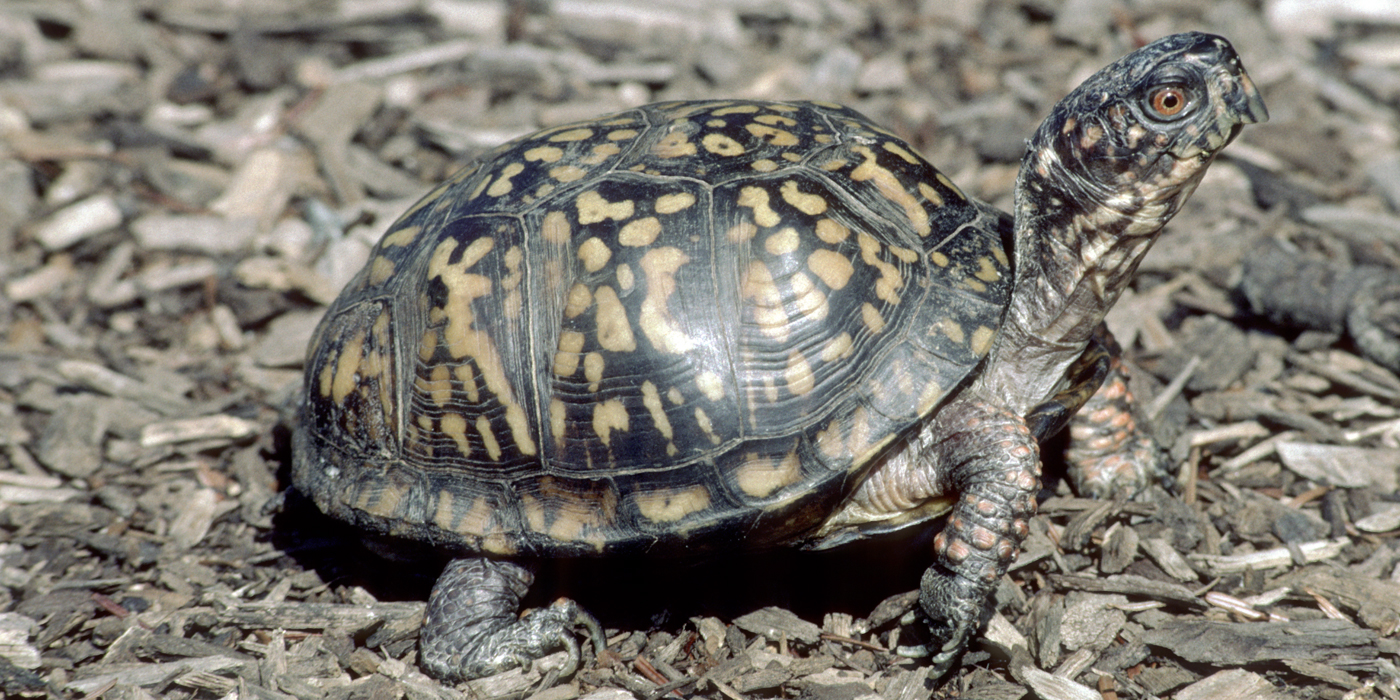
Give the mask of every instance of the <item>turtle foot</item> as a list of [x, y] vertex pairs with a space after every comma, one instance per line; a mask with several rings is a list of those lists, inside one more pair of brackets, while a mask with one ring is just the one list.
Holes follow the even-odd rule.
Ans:
[[427, 675], [447, 681], [467, 680], [495, 674], [518, 666], [523, 667], [559, 649], [567, 652], [566, 666], [558, 671], [559, 676], [571, 675], [581, 663], [580, 647], [573, 630], [581, 626], [599, 651], [605, 646], [602, 630], [596, 620], [571, 600], [561, 599], [546, 608], [534, 609], [517, 616], [519, 602], [533, 581], [533, 575], [520, 565], [481, 558], [455, 560], [449, 563], [431, 593], [420, 639], [420, 662]]

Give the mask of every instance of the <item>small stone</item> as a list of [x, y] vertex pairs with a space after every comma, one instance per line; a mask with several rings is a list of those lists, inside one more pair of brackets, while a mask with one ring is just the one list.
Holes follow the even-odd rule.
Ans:
[[12, 279], [4, 285], [5, 294], [16, 303], [28, 301], [53, 295], [72, 279], [74, 274], [71, 256], [65, 254], [54, 255], [45, 266], [26, 275]]
[[102, 465], [102, 439], [106, 430], [106, 423], [95, 399], [90, 393], [65, 399], [51, 417], [39, 442], [37, 456], [40, 461], [52, 471], [75, 478], [86, 478], [95, 473]]
[[114, 197], [104, 193], [75, 203], [56, 212], [37, 226], [33, 235], [45, 249], [51, 251], [63, 250], [91, 237], [116, 227], [122, 223], [122, 212]]
[[262, 367], [300, 367], [304, 361], [307, 347], [318, 323], [325, 312], [321, 310], [288, 312], [270, 322], [262, 339], [252, 353], [254, 361]]
[[215, 415], [149, 424], [141, 432], [140, 442], [143, 447], [152, 447], [162, 445], [200, 440], [236, 440], [255, 434], [259, 429], [256, 423], [229, 415]]
[[857, 80], [856, 87], [860, 90], [868, 92], [893, 91], [904, 89], [909, 85], [910, 81], [906, 63], [902, 56], [898, 54], [892, 53], [879, 56], [867, 62], [861, 71]]
[[1275, 447], [1285, 466], [1295, 473], [1318, 482], [1344, 488], [1354, 488], [1375, 487], [1386, 493], [1395, 493], [1400, 486], [1397, 471], [1400, 467], [1400, 450], [1379, 448], [1367, 448], [1291, 442], [1281, 442]]
[[199, 488], [186, 498], [170, 523], [168, 534], [173, 542], [181, 549], [188, 549], [196, 545], [207, 535], [215, 516], [218, 503], [218, 495], [213, 488]]
[[257, 233], [256, 223], [250, 219], [227, 219], [223, 217], [206, 215], [167, 215], [155, 214], [140, 218], [132, 223], [131, 229], [139, 244], [145, 249], [158, 250], [185, 250], [201, 252], [208, 254], [224, 254], [238, 252], [245, 249]]
[[788, 640], [809, 644], [815, 644], [820, 640], [821, 630], [817, 625], [803, 620], [790, 611], [780, 608], [770, 606], [747, 614], [735, 619], [734, 624], [751, 633], [761, 635], [773, 642], [778, 642], [785, 636]]
[[1354, 524], [1358, 530], [1376, 533], [1388, 532], [1400, 529], [1400, 505], [1392, 504], [1380, 509], [1368, 516], [1356, 520]]

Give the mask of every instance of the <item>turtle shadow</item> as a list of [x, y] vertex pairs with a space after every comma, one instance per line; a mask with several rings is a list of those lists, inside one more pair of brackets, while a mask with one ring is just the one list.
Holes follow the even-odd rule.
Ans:
[[[535, 571], [536, 581], [523, 603], [527, 607], [543, 607], [561, 596], [575, 599], [608, 629], [677, 631], [695, 617], [714, 616], [726, 621], [760, 608], [775, 606], [789, 610], [805, 620], [820, 624], [827, 613], [845, 613], [861, 619], [886, 598], [917, 588], [922, 571], [933, 561], [932, 537], [943, 524], [936, 521], [932, 525], [818, 552], [786, 547], [747, 551], [742, 542], [734, 543], [733, 551], [675, 556], [628, 556], [514, 559]], [[314, 571], [331, 589], [359, 585], [380, 601], [426, 601], [436, 579], [454, 552], [437, 550], [423, 543], [376, 538], [321, 513], [312, 502], [293, 490], [287, 490], [273, 522], [272, 543], [301, 568]]]

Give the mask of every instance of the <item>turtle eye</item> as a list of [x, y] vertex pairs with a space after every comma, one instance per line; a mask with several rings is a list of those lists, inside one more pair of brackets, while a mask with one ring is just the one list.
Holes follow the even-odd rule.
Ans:
[[1148, 94], [1147, 105], [1151, 112], [1152, 116], [1165, 119], [1173, 119], [1181, 115], [1190, 104], [1190, 95], [1183, 87], [1175, 85], [1166, 85], [1154, 89]]

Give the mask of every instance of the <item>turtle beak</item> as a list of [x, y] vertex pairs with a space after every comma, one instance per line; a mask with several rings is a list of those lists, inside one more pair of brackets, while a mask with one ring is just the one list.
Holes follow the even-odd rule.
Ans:
[[1235, 76], [1236, 80], [1235, 89], [1228, 99], [1241, 124], [1254, 124], [1268, 121], [1268, 112], [1259, 91], [1246, 73], [1241, 69]]

